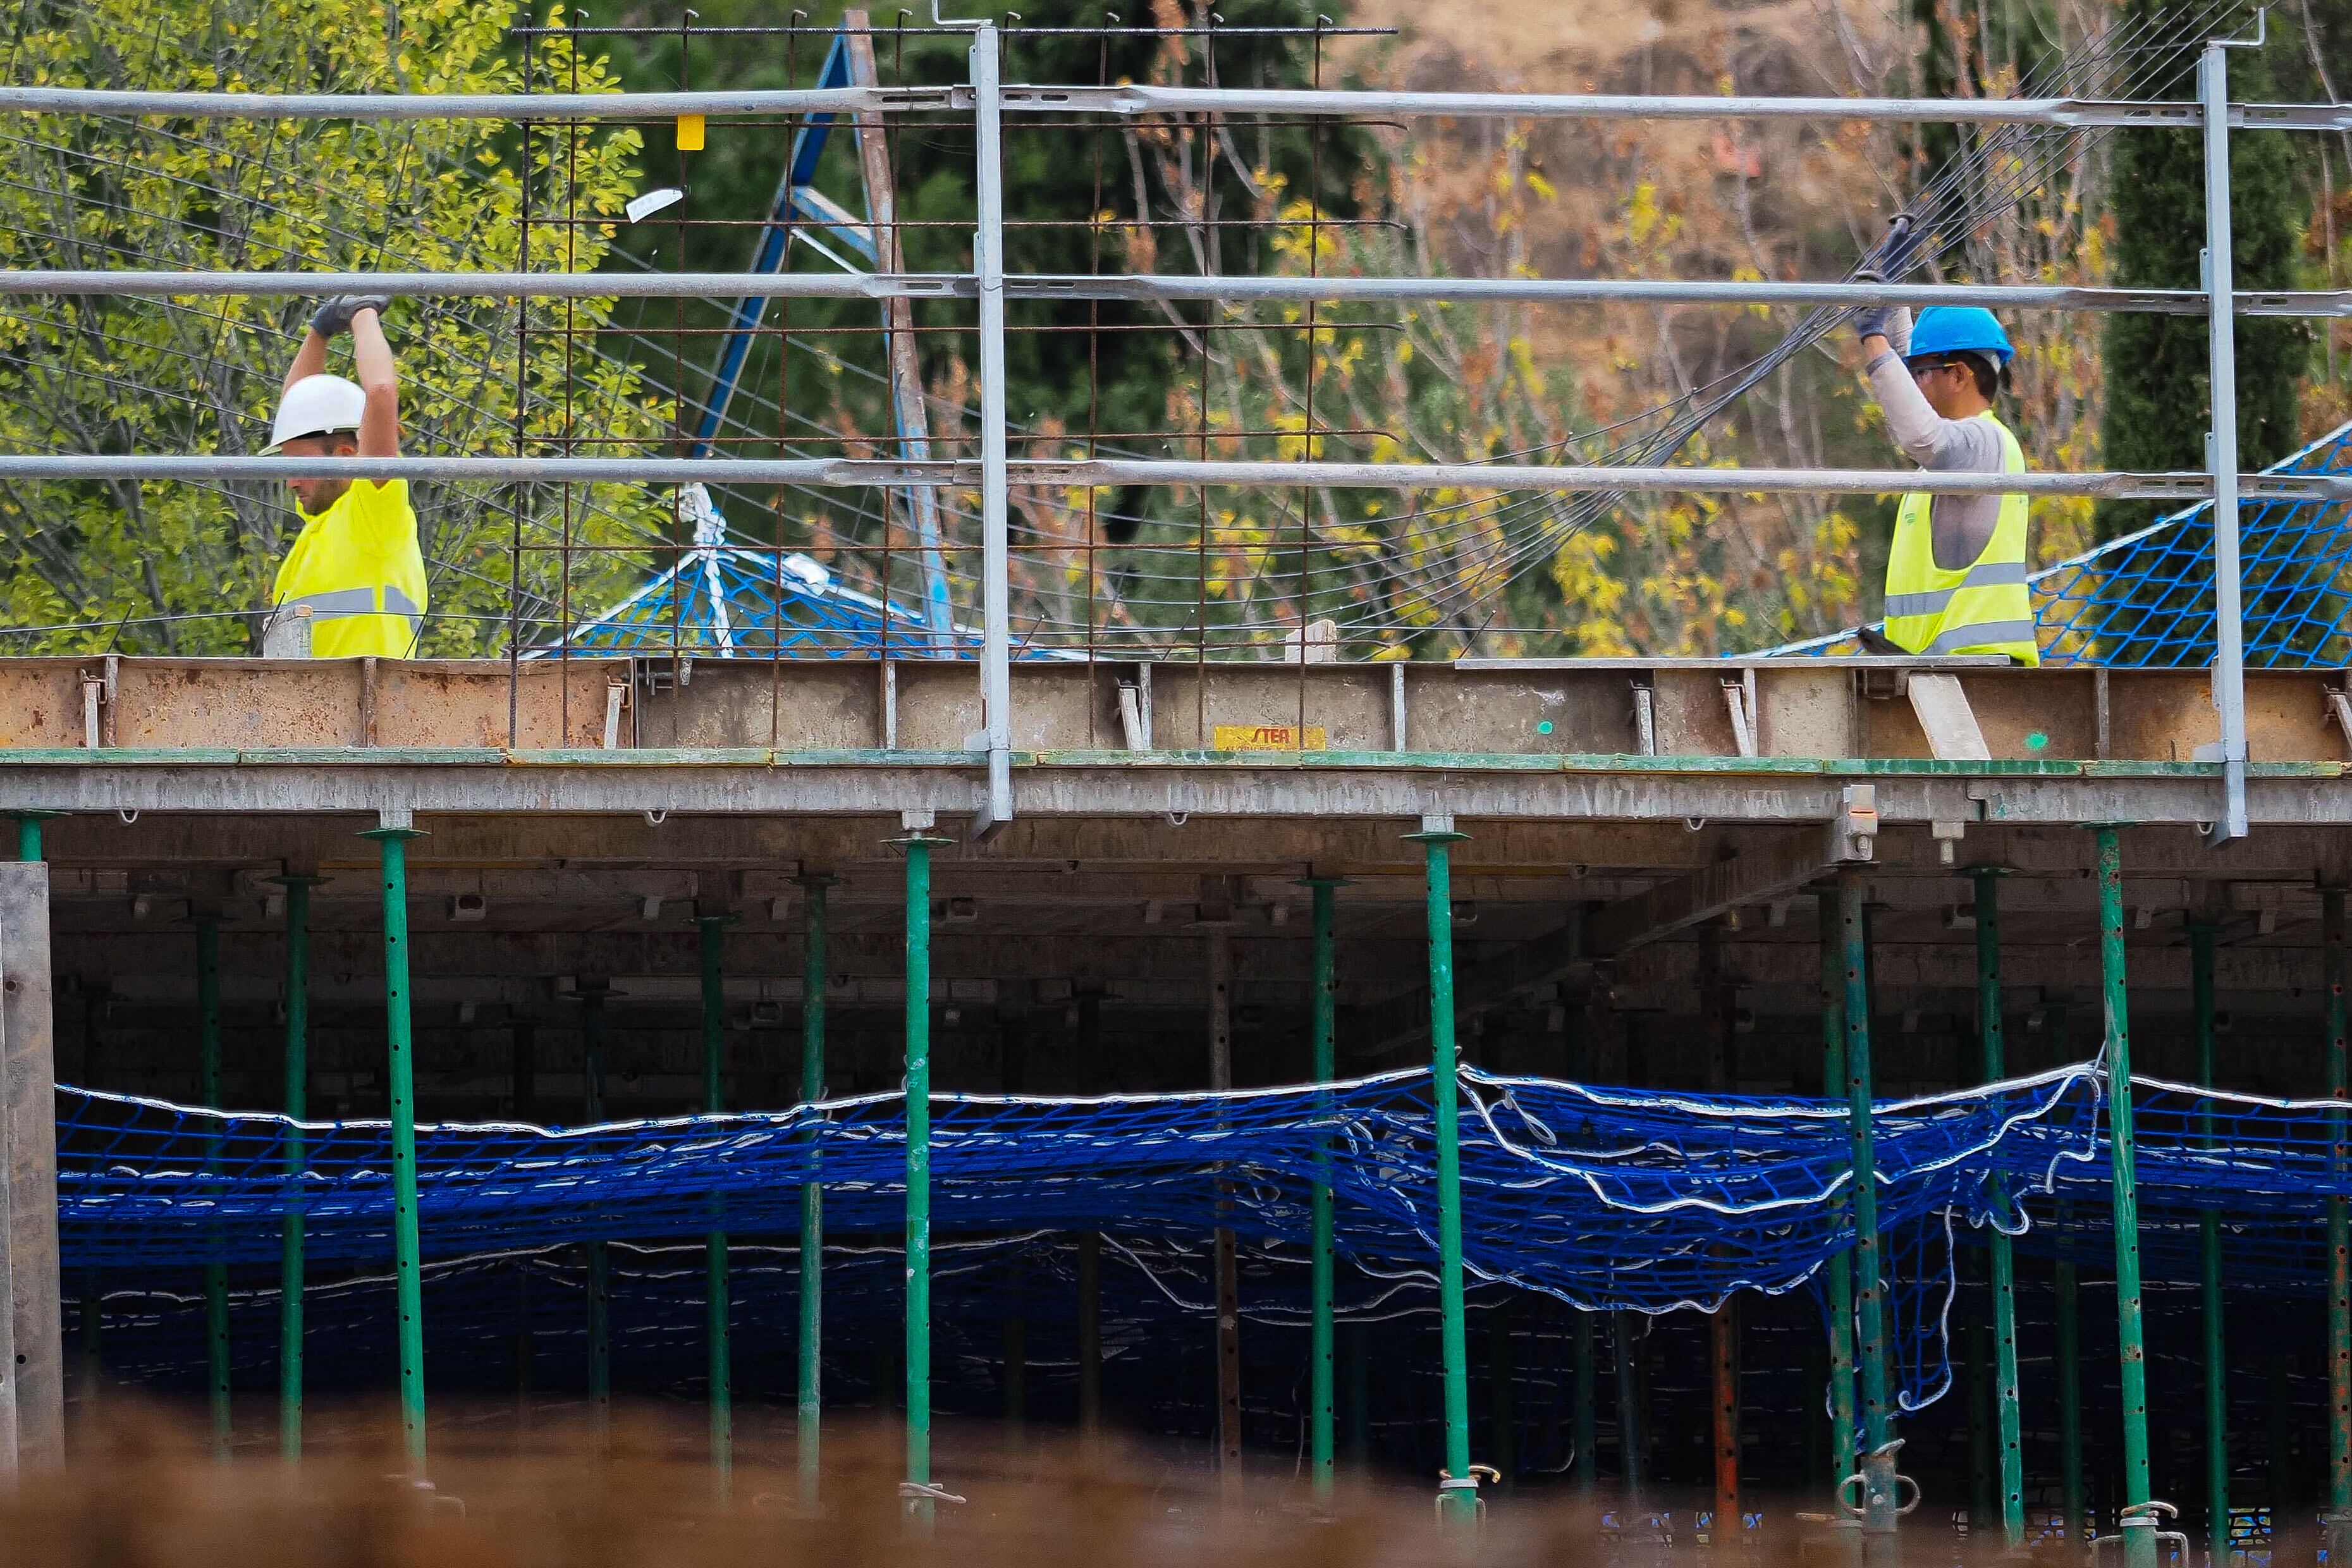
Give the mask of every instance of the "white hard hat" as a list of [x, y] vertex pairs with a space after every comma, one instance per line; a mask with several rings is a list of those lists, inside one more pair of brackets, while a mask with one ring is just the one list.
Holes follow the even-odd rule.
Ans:
[[320, 374], [304, 377], [286, 390], [275, 417], [267, 453], [277, 453], [288, 440], [307, 437], [357, 432], [365, 408], [365, 393], [357, 384], [342, 377]]

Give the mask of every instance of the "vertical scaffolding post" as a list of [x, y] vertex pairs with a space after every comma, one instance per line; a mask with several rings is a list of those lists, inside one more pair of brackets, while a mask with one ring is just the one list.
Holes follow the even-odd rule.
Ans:
[[[1318, 1142], [1312, 1219], [1309, 1432], [1309, 1469], [1312, 1496], [1319, 1502], [1328, 1502], [1332, 1493], [1335, 1469], [1333, 1300], [1333, 1199], [1328, 1179], [1329, 1153]], [[1328, 1083], [1336, 1078], [1336, 893], [1339, 879], [1309, 878], [1312, 907], [1312, 1071], [1317, 1083]]]
[[1432, 1089], [1435, 1139], [1444, 1426], [1444, 1466], [1440, 1483], [1439, 1505], [1443, 1518], [1461, 1524], [1475, 1520], [1478, 1509], [1477, 1480], [1471, 1468], [1458, 1107], [1458, 1069], [1453, 948], [1450, 846], [1465, 838], [1449, 814], [1423, 816], [1421, 829], [1408, 838], [1424, 845], [1433, 1071]]
[[[609, 1432], [611, 1399], [610, 1258], [606, 1241], [593, 1237], [585, 1244], [587, 1281], [588, 1389], [592, 1424], [600, 1442]], [[593, 1125], [605, 1120], [606, 1000], [611, 987], [603, 976], [590, 977], [581, 987], [583, 1063], [583, 1109], [584, 1120]]]
[[[796, 1438], [799, 1497], [804, 1509], [818, 1503], [821, 1479], [823, 1202], [822, 1184], [814, 1179], [803, 1184], [798, 1289]], [[805, 891], [802, 1025], [802, 1101], [810, 1105], [824, 1099], [828, 892], [835, 879], [806, 874], [799, 879]]]
[[[1993, 1393], [1995, 1397], [2000, 1505], [2005, 1547], [2013, 1552], [2024, 1545], [2022, 1455], [2015, 1310], [2014, 1261], [2011, 1234], [2003, 1227], [2011, 1218], [2006, 1193], [1997, 1188], [1990, 1195], [1996, 1218], [1989, 1239], [1994, 1342]], [[1995, 1084], [2007, 1076], [2000, 958], [1999, 889], [2001, 868], [1979, 866], [1973, 870], [1978, 978], [1978, 1017], [1983, 1081]]]
[[[1827, 1260], [1828, 1332], [1830, 1354], [1829, 1390], [1832, 1485], [1839, 1487], [1855, 1471], [1858, 1457], [1852, 1254], [1841, 1249]], [[1823, 1098], [1843, 1097], [1847, 1080], [1842, 943], [1836, 897], [1825, 890], [1819, 903], [1823, 1031]], [[1832, 1226], [1841, 1230], [1850, 1225], [1851, 1197], [1840, 1195], [1832, 1215]], [[1840, 1523], [1851, 1526], [1854, 1521], [1840, 1514]]]
[[[517, 1331], [512, 1342], [515, 1378], [516, 1433], [519, 1446], [527, 1445], [532, 1424], [532, 1374], [535, 1360], [533, 1294], [531, 1272], [526, 1268], [518, 1270], [514, 1282]], [[520, 1122], [536, 1121], [536, 1021], [520, 1016], [511, 1021], [509, 1073], [512, 1116]]]
[[407, 915], [406, 842], [421, 835], [404, 808], [381, 812], [379, 826], [362, 835], [379, 843], [382, 869], [390, 1113], [394, 1194], [394, 1240], [400, 1401], [405, 1451], [413, 1479], [425, 1479], [426, 1452], [423, 1373], [423, 1339], [410, 945]]
[[2198, 69], [2198, 93], [2202, 112], [2206, 231], [2203, 272], [2208, 299], [2210, 418], [2206, 458], [2214, 485], [2212, 521], [2216, 654], [2212, 694], [2219, 719], [2224, 778], [2224, 809], [2210, 836], [2217, 843], [2247, 836], [2246, 769], [2249, 757], [2244, 705], [2239, 523], [2239, 459], [2234, 354], [2233, 279], [2226, 44], [2217, 40], [2206, 43]]
[[[1217, 1409], [1218, 1468], [1221, 1488], [1230, 1500], [1241, 1480], [1243, 1429], [1237, 1253], [1235, 1233], [1222, 1222], [1213, 1233], [1213, 1269], [1215, 1301], [1214, 1352]], [[1231, 934], [1228, 923], [1211, 923], [1210, 900], [1204, 897], [1202, 912], [1207, 1006], [1209, 1088], [1215, 1093], [1233, 1088]], [[1230, 920], [1230, 908], [1221, 900], [1216, 907], [1219, 921]], [[1218, 1205], [1221, 1220], [1231, 1202], [1222, 1195]]]
[[[2207, 1207], [2200, 1213], [2200, 1287], [2205, 1377], [2207, 1514], [2209, 1562], [2218, 1568], [2226, 1568], [2230, 1554], [2229, 1457], [2225, 1344], [2219, 1214]], [[2191, 955], [2193, 1017], [2197, 1053], [2197, 1082], [2206, 1089], [2214, 1087], [2217, 1067], [2214, 965], [2216, 927], [2210, 921], [2190, 921], [2188, 929]], [[2216, 1146], [2210, 1109], [2199, 1117], [2199, 1143], [2209, 1150]], [[2341, 984], [2332, 990], [2331, 1007], [2340, 1008]], [[2335, 900], [2340, 917], [2341, 893], [2326, 895]], [[2340, 1039], [2340, 1016], [2334, 1020]]]
[[1645, 1482], [1643, 1459], [1644, 1443], [1642, 1416], [1640, 1349], [1644, 1338], [1643, 1314], [1622, 1308], [1612, 1313], [1622, 1486], [1626, 1516], [1622, 1522], [1626, 1528], [1633, 1527], [1633, 1511], [1638, 1508]]
[[20, 862], [37, 863], [44, 859], [43, 833], [42, 823], [56, 813], [36, 810], [15, 813], [16, 848], [16, 858]]
[[[208, 1256], [205, 1269], [208, 1387], [212, 1442], [216, 1458], [227, 1458], [232, 1439], [230, 1349], [226, 1265], [221, 1255], [223, 1238], [215, 1226], [208, 1234]], [[199, 1030], [199, 1101], [207, 1108], [221, 1110], [221, 1032], [219, 984], [219, 921], [216, 912], [199, 912], [194, 922], [196, 955], [196, 997]], [[221, 1141], [216, 1129], [209, 1142], [207, 1173], [218, 1175]]]
[[[731, 1483], [732, 1429], [730, 1310], [729, 1244], [721, 1213], [713, 1208], [713, 1226], [706, 1235], [706, 1330], [708, 1351], [709, 1441], [717, 1492], [722, 1503], [728, 1499]], [[699, 934], [700, 1016], [705, 1112], [716, 1116], [725, 1111], [723, 951], [724, 931], [734, 916], [707, 912], [697, 917]]]
[[1089, 1442], [1099, 1436], [1101, 1422], [1101, 1368], [1100, 1233], [1088, 1230], [1079, 1236], [1077, 1274], [1078, 1419], [1081, 1442]]
[[2096, 829], [2101, 967], [2106, 1079], [2111, 1125], [2111, 1160], [2123, 1425], [2123, 1503], [2118, 1518], [2126, 1568], [2156, 1568], [2158, 1517], [2150, 1505], [2151, 1492], [2147, 1405], [2146, 1360], [2137, 1227], [2131, 1068], [2118, 832], [2113, 826]]
[[983, 539], [982, 694], [988, 767], [987, 805], [982, 830], [1009, 821], [1013, 814], [1011, 770], [1008, 442], [1005, 373], [1004, 275], [999, 35], [993, 23], [982, 21], [977, 26], [970, 56], [974, 97], [978, 222], [973, 248], [978, 287], [981, 386], [982, 518]]
[[[1077, 1415], [1081, 1443], [1090, 1443], [1099, 1435], [1102, 1409], [1102, 1359], [1100, 1274], [1100, 1233], [1089, 1230], [1078, 1237], [1076, 1351], [1077, 1354]], [[1080, 985], [1076, 994], [1082, 1071], [1087, 1093], [1101, 1093], [1104, 1084], [1101, 1047], [1101, 985]]]
[[[2345, 1199], [2335, 1196], [2328, 1201], [2326, 1226], [2330, 1261], [2328, 1291], [2330, 1427], [2329, 1509], [2325, 1531], [2330, 1563], [2352, 1562], [2352, 1222]], [[2344, 1102], [2352, 1100], [2352, 1048], [2347, 1048], [2345, 893], [2338, 888], [2323, 891], [2323, 982], [2326, 994], [2326, 1058], [2330, 1096], [2336, 1105], [2329, 1113], [2331, 1171], [2341, 1175], [2352, 1152]]]
[[[1589, 1496], [1597, 1485], [1595, 1329], [1598, 1315], [1590, 1310], [1571, 1309], [1571, 1487]], [[1562, 1075], [1568, 1081], [1582, 1083], [1588, 1075], [1588, 1001], [1581, 994], [1565, 995], [1560, 1008]]]
[[[1708, 1315], [1714, 1502], [1708, 1542], [1713, 1549], [1727, 1550], [1740, 1542], [1743, 1523], [1740, 1487], [1738, 1312], [1736, 1298], [1727, 1298]], [[1727, 1095], [1736, 1089], [1736, 998], [1722, 972], [1723, 923], [1710, 921], [1699, 931], [1700, 1004], [1706, 1020], [1707, 1086], [1712, 1092]]]
[[301, 1205], [306, 1151], [302, 1123], [307, 1115], [309, 1005], [307, 978], [310, 890], [321, 879], [290, 874], [274, 879], [285, 889], [284, 1063], [283, 1110], [289, 1121], [283, 1171], [288, 1184], [287, 1209], [281, 1223], [279, 1368], [280, 1447], [284, 1460], [299, 1461], [302, 1449], [304, 1355], [305, 1221]]
[[905, 1243], [906, 1477], [899, 1489], [908, 1526], [917, 1535], [928, 1534], [933, 1523], [936, 1500], [941, 1495], [932, 1481], [930, 1441], [930, 922], [931, 849], [940, 840], [930, 836], [931, 812], [903, 813], [905, 864], [905, 963], [906, 1238]]
[[2058, 1430], [2061, 1472], [2061, 1493], [2066, 1539], [2077, 1552], [2088, 1542], [2088, 1513], [2083, 1465], [2078, 1274], [2072, 1255], [2073, 1238], [2066, 1221], [2062, 1217], [2058, 1245], [2061, 1250], [2054, 1269], [2055, 1322], [2059, 1407]]
[[1877, 1218], [1867, 937], [1865, 933], [1864, 881], [1858, 870], [1839, 873], [1838, 893], [1843, 981], [1857, 1328], [1856, 1355], [1863, 1429], [1864, 1459], [1861, 1474], [1863, 1545], [1866, 1562], [1891, 1564], [1898, 1558], [1895, 1455], [1900, 1446], [1894, 1435], [1885, 1316], [1885, 1282]]

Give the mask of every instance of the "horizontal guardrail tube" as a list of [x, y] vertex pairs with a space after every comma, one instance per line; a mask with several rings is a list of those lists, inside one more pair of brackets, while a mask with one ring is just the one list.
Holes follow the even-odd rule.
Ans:
[[[2211, 479], [2203, 473], [2033, 472], [2020, 474], [1955, 474], [1910, 469], [1772, 469], [1728, 468], [1213, 461], [1140, 459], [1014, 459], [1008, 465], [1013, 483], [1084, 488], [1145, 486], [1300, 487], [1413, 490], [1451, 488], [1493, 490], [1661, 493], [2030, 494], [2191, 502], [2211, 497]], [[929, 486], [970, 488], [982, 482], [978, 461], [903, 462], [852, 459], [448, 457], [352, 458], [0, 454], [0, 479], [75, 480], [106, 478], [167, 480], [281, 479], [300, 476], [378, 480], [398, 478], [494, 483], [790, 484], [828, 488]], [[2252, 500], [2352, 500], [2352, 475], [2268, 473], [2243, 477], [2241, 493]]]
[[[2203, 315], [2207, 299], [2201, 291], [2025, 285], [1883, 284], [1857, 281], [1607, 279], [1603, 279], [1286, 278], [1041, 274], [1006, 278], [1007, 299], [1310, 303], [1450, 301], [1570, 304], [1607, 302], [1832, 306], [1874, 303]], [[310, 297], [364, 292], [400, 297], [515, 299], [668, 298], [732, 300], [749, 293], [771, 299], [977, 299], [979, 287], [969, 273], [852, 274], [411, 272], [195, 272], [0, 270], [0, 297]], [[2238, 292], [2233, 306], [2239, 316], [2352, 317], [2352, 289]]]

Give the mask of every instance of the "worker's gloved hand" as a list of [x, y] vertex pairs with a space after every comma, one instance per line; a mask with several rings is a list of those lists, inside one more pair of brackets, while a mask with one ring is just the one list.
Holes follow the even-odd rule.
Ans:
[[1928, 228], [1922, 216], [1904, 211], [1891, 220], [1885, 240], [1856, 268], [1855, 279], [1865, 281], [1898, 281], [1907, 277], [1916, 267], [1926, 244]]
[[1907, 354], [1909, 346], [1912, 321], [1910, 310], [1904, 306], [1877, 304], [1861, 307], [1853, 321], [1858, 340], [1875, 336], [1884, 337], [1896, 355]]
[[380, 313], [389, 308], [392, 297], [386, 295], [345, 295], [329, 300], [320, 307], [311, 319], [310, 327], [323, 338], [331, 340], [348, 331], [354, 315], [362, 310], [373, 310]]

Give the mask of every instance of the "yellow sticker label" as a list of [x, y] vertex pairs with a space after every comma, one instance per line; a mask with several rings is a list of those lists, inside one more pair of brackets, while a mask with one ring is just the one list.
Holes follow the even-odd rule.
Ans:
[[704, 149], [706, 142], [706, 118], [699, 114], [685, 114], [677, 117], [676, 127], [676, 145], [681, 151], [699, 151]]
[[1327, 731], [1322, 726], [1307, 726], [1302, 731], [1298, 725], [1285, 724], [1234, 725], [1219, 724], [1213, 727], [1213, 748], [1219, 752], [1320, 751], [1327, 749]]

